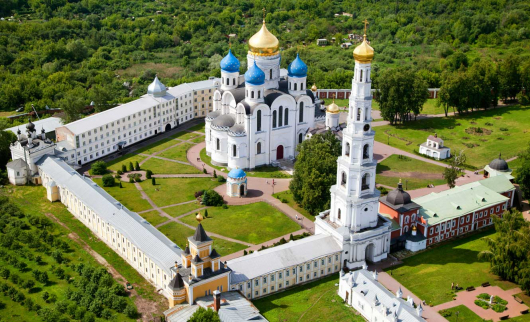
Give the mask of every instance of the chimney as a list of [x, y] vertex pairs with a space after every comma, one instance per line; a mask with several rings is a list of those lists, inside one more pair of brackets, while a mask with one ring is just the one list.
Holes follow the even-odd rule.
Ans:
[[220, 308], [221, 302], [221, 293], [219, 290], [215, 290], [213, 293], [213, 307], [216, 312], [218, 312]]
[[189, 282], [191, 282], [193, 277], [192, 276], [190, 273], [189, 278]]

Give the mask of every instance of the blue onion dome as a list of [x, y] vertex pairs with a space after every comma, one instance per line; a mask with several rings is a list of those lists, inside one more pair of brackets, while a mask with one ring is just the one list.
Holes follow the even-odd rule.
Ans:
[[246, 173], [241, 169], [237, 168], [233, 168], [228, 174], [228, 176], [229, 178], [238, 179], [246, 177]]
[[149, 94], [156, 97], [162, 97], [166, 95], [166, 86], [162, 83], [159, 80], [157, 76], [155, 76], [155, 78], [153, 82], [148, 86], [148, 94]]
[[245, 82], [250, 84], [253, 85], [263, 85], [265, 82], [265, 74], [257, 65], [255, 61], [254, 62], [254, 63], [246, 72], [244, 76], [245, 78]]
[[297, 54], [296, 58], [289, 64], [288, 71], [288, 76], [291, 77], [306, 77], [307, 75], [308, 68], [306, 64], [301, 60], [298, 54]]
[[221, 70], [230, 73], [239, 72], [240, 67], [240, 63], [238, 59], [234, 56], [230, 49], [228, 54], [221, 60], [220, 65]]

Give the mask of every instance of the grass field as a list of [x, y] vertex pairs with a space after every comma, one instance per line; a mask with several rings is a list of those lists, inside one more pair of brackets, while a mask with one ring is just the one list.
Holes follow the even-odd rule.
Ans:
[[264, 298], [253, 301], [253, 303], [269, 321], [302, 321], [306, 322], [329, 321], [334, 321], [365, 322], [364, 318], [360, 315], [356, 315], [356, 311], [350, 307], [344, 305], [342, 299], [337, 295], [338, 287], [334, 285], [338, 282], [338, 273], [326, 278], [300, 286], [292, 288], [286, 291], [271, 295]]
[[[229, 206], [228, 210], [221, 207], [216, 207], [208, 208], [208, 217], [201, 223], [206, 230], [249, 243], [258, 244], [290, 233], [299, 230], [300, 226], [293, 221], [287, 216], [272, 206], [264, 202], [260, 202], [251, 204], [236, 206]], [[196, 224], [195, 213], [181, 218], [182, 222], [192, 225]], [[204, 209], [200, 212], [204, 215]]]
[[494, 237], [495, 233], [492, 229], [465, 238], [451, 241], [445, 244], [405, 259], [402, 265], [390, 269], [394, 278], [421, 299], [432, 305], [438, 305], [452, 300], [453, 294], [451, 290], [451, 282], [457, 283], [464, 288], [471, 286], [479, 286], [486, 281], [505, 289], [510, 289], [517, 286], [513, 283], [501, 280], [495, 275], [490, 272], [490, 263], [479, 261], [477, 257], [480, 251], [487, 249], [487, 245], [481, 238], [487, 236]]
[[157, 206], [165, 206], [192, 200], [195, 200], [194, 192], [204, 189], [212, 189], [221, 184], [216, 180], [209, 178], [165, 178], [156, 180], [156, 184], [154, 187], [149, 179], [140, 183], [141, 187]]
[[143, 199], [141, 193], [136, 188], [134, 184], [130, 183], [122, 182], [122, 188], [119, 187], [119, 183], [118, 181], [114, 187], [103, 187], [102, 179], [95, 178], [94, 181], [106, 191], [121, 203], [127, 208], [132, 211], [137, 212], [147, 210], [152, 208], [152, 207], [147, 200]]
[[135, 154], [143, 153], [144, 154], [152, 154], [163, 150], [177, 144], [181, 143], [181, 141], [170, 138], [165, 138], [152, 144], [135, 151]]
[[295, 202], [292, 194], [290, 190], [285, 190], [287, 191], [280, 192], [273, 195], [275, 197], [281, 200], [286, 200], [288, 205], [300, 213], [308, 219], [312, 221], [315, 221], [315, 216], [313, 216], [307, 211], [301, 207]]
[[391, 155], [391, 156], [379, 163], [378, 162], [377, 168], [376, 183], [393, 187], [397, 187], [400, 177], [402, 180], [404, 190], [410, 190], [425, 188], [428, 184], [441, 185], [446, 183], [442, 175], [444, 168], [430, 163], [407, 157], [401, 157], [398, 155]]
[[187, 132], [183, 131], [185, 132], [179, 132], [171, 136], [173, 138], [179, 139], [182, 140], [188, 140], [201, 136], [202, 138], [202, 135], [197, 133], [193, 133]]
[[157, 210], [153, 210], [148, 212], [139, 214], [142, 218], [146, 219], [151, 225], [155, 226], [159, 224], [163, 223], [169, 220], [168, 218], [162, 216]]
[[183, 143], [165, 151], [158, 155], [161, 157], [163, 157], [175, 160], [186, 162], [188, 161], [186, 156], [187, 150], [193, 146], [194, 146], [194, 144], [183, 142]]
[[191, 165], [187, 165], [175, 162], [155, 158], [151, 158], [142, 164], [141, 168], [145, 170], [147, 169], [151, 170], [155, 174], [197, 174], [202, 172], [197, 169]]
[[[460, 149], [464, 151], [467, 157], [466, 163], [476, 167], [482, 168], [501, 153], [503, 158], [507, 159], [515, 156], [530, 143], [530, 107], [510, 106], [483, 111], [479, 111], [462, 116], [421, 120], [410, 122], [404, 125], [376, 127], [376, 140], [386, 144], [390, 134], [390, 145], [409, 152], [418, 151], [420, 144], [425, 142], [428, 135], [436, 133], [444, 140], [444, 144], [451, 149], [452, 154], [456, 154]], [[473, 128], [481, 127], [483, 133], [473, 132]]]
[[[195, 231], [183, 225], [179, 224], [175, 222], [170, 223], [162, 226], [158, 229], [171, 240], [177, 244], [180, 248], [184, 249], [188, 240], [187, 238], [193, 235]], [[227, 241], [219, 238], [211, 237], [214, 241], [214, 245], [213, 246], [220, 255], [224, 256], [247, 248], [245, 245], [240, 244]], [[196, 221], [193, 225], [194, 226], [198, 225]]]
[[146, 157], [138, 155], [135, 151], [135, 153], [126, 154], [126, 155], [120, 157], [109, 162], [107, 162], [107, 168], [114, 171], [117, 171], [122, 169], [122, 164], [126, 166], [128, 168], [130, 162], [133, 162], [132, 163], [134, 167], [135, 162], [142, 162]]
[[[461, 321], [462, 322], [481, 322], [484, 320], [464, 305], [459, 305], [446, 310], [444, 311], [452, 313], [451, 314], [451, 315], [445, 317], [448, 321], [453, 322]], [[457, 313], [458, 311], [458, 315], [457, 317]]]
[[187, 131], [195, 131], [205, 133], [205, 123], [201, 123], [201, 124], [196, 125], [188, 129]]
[[163, 209], [166, 213], [173, 217], [176, 217], [187, 213], [199, 208], [203, 207], [203, 205], [201, 205], [196, 201], [194, 202], [185, 204], [166, 208]]

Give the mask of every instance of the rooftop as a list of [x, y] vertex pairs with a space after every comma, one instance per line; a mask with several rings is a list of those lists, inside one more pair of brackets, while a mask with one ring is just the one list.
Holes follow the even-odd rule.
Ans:
[[[33, 121], [31, 122], [35, 125], [35, 129], [36, 129], [38, 133], [40, 133], [42, 128], [44, 128], [45, 132], [48, 133], [54, 131], [58, 127], [63, 126], [61, 118], [57, 117], [49, 117], [44, 119]], [[10, 131], [16, 134], [19, 129], [24, 135], [26, 131], [26, 125], [28, 124], [23, 124], [21, 125], [20, 125], [5, 129], [5, 131]]]

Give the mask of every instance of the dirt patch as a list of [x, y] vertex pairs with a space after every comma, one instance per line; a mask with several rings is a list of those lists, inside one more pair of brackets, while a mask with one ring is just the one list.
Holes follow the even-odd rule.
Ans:
[[386, 130], [385, 133], [386, 134], [392, 137], [400, 140], [406, 142], [406, 144], [407, 146], [413, 143], [413, 142], [404, 138], [402, 138], [398, 136], [395, 134], [390, 133], [389, 130]]
[[121, 76], [128, 77], [138, 77], [138, 75], [142, 75], [145, 70], [150, 70], [156, 74], [161, 78], [172, 78], [183, 70], [183, 68], [178, 66], [174, 66], [166, 63], [142, 63], [140, 64], [135, 64], [130, 67], [126, 69], [117, 70], [116, 73]]
[[470, 127], [465, 130], [466, 133], [469, 134], [480, 136], [487, 135], [489, 135], [493, 132], [490, 130], [485, 128], [477, 127]]
[[[84, 250], [88, 252], [97, 262], [106, 267], [112, 277], [125, 287], [126, 280], [115, 268], [106, 261], [106, 259], [96, 252], [74, 232], [51, 213], [46, 213], [44, 214], [70, 232], [67, 236], [71, 239], [82, 246]], [[142, 317], [142, 321], [148, 322], [153, 320], [155, 316], [159, 316], [164, 309], [160, 303], [145, 299], [138, 295], [137, 291], [134, 288], [127, 291], [127, 295], [133, 298], [138, 311]]]
[[440, 174], [432, 173], [410, 172], [405, 172], [387, 171], [383, 171], [377, 174], [379, 175], [389, 177], [415, 178], [431, 180], [436, 179], [443, 179], [443, 177], [441, 173]]

